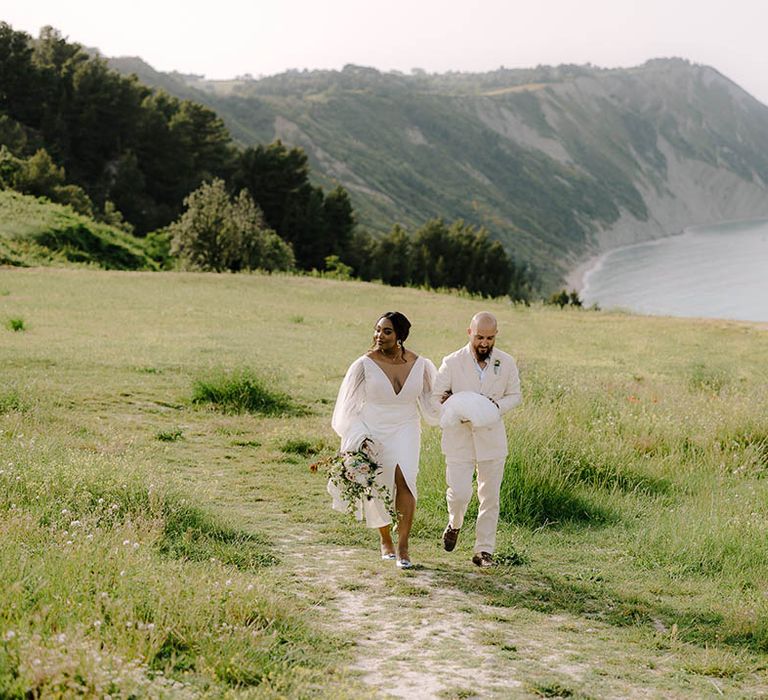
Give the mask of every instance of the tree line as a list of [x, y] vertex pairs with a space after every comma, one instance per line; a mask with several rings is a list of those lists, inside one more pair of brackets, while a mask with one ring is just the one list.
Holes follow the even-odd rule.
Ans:
[[176, 255], [189, 266], [208, 269], [337, 269], [338, 265], [360, 279], [379, 279], [389, 284], [460, 288], [492, 296], [510, 294], [515, 298], [528, 298], [536, 280], [528, 266], [517, 264], [486, 232], [460, 222], [448, 225], [440, 220], [430, 221], [411, 235], [398, 226], [380, 239], [356, 227], [349, 193], [340, 186], [328, 192], [311, 183], [307, 154], [278, 142], [243, 149], [236, 146], [222, 120], [212, 110], [191, 101], [176, 98], [112, 71], [103, 59], [66, 40], [54, 28], [44, 27], [37, 40], [0, 22], [0, 185], [69, 205], [80, 212], [146, 238], [163, 255]]

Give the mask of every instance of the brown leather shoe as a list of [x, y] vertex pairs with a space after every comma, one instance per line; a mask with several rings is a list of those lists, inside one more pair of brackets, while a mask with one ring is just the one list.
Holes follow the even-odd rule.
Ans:
[[474, 554], [472, 558], [473, 564], [482, 568], [490, 567], [494, 566], [493, 554], [486, 552], [480, 552]]
[[442, 536], [444, 548], [447, 552], [453, 551], [456, 545], [458, 537], [460, 531], [460, 527], [455, 529], [448, 525], [447, 525], [444, 531]]

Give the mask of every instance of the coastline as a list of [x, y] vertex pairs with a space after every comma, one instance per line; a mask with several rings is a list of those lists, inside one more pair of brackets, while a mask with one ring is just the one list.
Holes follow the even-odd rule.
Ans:
[[566, 274], [565, 280], [567, 290], [573, 290], [577, 292], [581, 295], [585, 287], [588, 275], [602, 263], [605, 257], [610, 251], [606, 251], [587, 258], [575, 268]]
[[743, 225], [747, 226], [768, 221], [765, 217], [727, 220], [708, 224], [694, 224], [687, 226], [681, 230], [663, 236], [609, 248], [584, 259], [574, 268], [567, 273], [565, 277], [566, 289], [577, 291], [582, 298], [587, 287], [590, 275], [602, 266], [606, 257], [613, 252], [625, 249], [664, 241], [671, 238], [722, 226], [732, 226]]
[[768, 220], [761, 219], [714, 226], [692, 226], [677, 234], [641, 243], [618, 247], [586, 259], [569, 273], [567, 282], [579, 285], [578, 292], [584, 305], [598, 304], [602, 308], [620, 308], [646, 315], [717, 319], [764, 324], [768, 321], [768, 279], [765, 275], [765, 265], [768, 261]]

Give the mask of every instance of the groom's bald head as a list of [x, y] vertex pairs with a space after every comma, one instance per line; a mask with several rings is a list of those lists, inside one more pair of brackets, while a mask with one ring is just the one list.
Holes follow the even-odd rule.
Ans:
[[479, 312], [473, 316], [468, 329], [469, 340], [473, 351], [478, 361], [483, 362], [489, 357], [494, 345], [497, 332], [497, 320], [490, 312]]
[[492, 330], [495, 332], [497, 329], [497, 321], [494, 315], [488, 312], [483, 311], [475, 314], [471, 320], [469, 330], [471, 334], [481, 328], [484, 330]]

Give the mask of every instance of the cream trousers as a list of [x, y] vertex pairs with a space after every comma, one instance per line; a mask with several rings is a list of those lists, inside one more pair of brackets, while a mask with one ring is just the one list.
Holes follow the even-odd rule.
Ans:
[[446, 496], [449, 518], [449, 525], [453, 528], [462, 528], [465, 514], [473, 493], [473, 476], [476, 468], [477, 474], [479, 508], [476, 526], [474, 551], [493, 553], [495, 549], [496, 535], [500, 506], [500, 489], [504, 471], [505, 459], [479, 461], [446, 461], [446, 481], [448, 486]]

